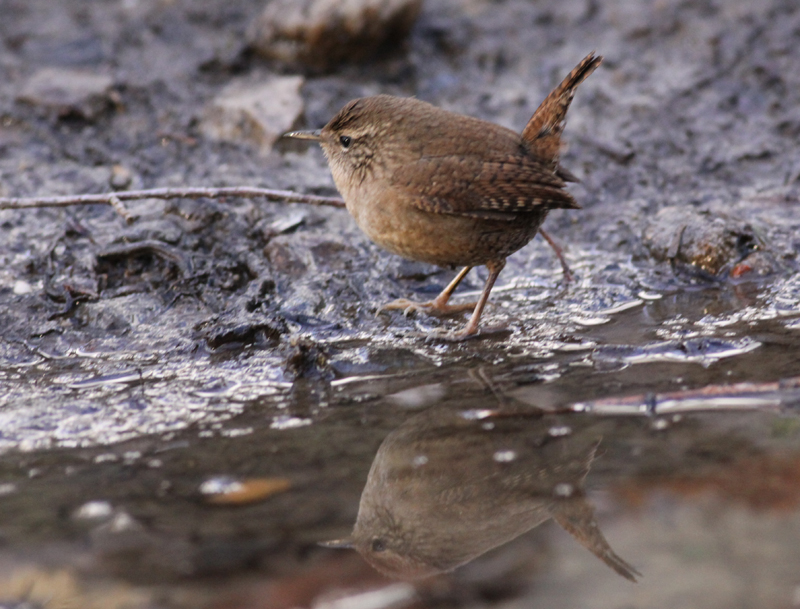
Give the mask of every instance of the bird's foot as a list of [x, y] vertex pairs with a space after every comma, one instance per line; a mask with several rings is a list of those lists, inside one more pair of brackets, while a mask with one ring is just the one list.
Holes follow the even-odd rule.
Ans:
[[511, 331], [505, 326], [498, 326], [484, 327], [473, 329], [468, 326], [458, 331], [448, 330], [441, 328], [435, 329], [423, 335], [426, 342], [463, 342], [468, 340], [495, 337], [499, 335], [506, 335]]
[[402, 298], [390, 302], [380, 306], [376, 312], [376, 316], [385, 310], [402, 310], [404, 315], [407, 316], [418, 311], [421, 311], [429, 315], [440, 316], [445, 316], [468, 311], [472, 311], [476, 307], [476, 302], [451, 305], [434, 300], [421, 303]]
[[470, 339], [476, 338], [481, 335], [477, 332], [468, 333], [463, 329], [458, 331], [448, 330], [441, 328], [431, 330], [427, 333], [421, 335], [427, 343], [440, 342], [463, 342]]

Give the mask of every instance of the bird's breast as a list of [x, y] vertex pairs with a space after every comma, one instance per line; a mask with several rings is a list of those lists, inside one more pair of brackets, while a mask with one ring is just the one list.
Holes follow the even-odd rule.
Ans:
[[413, 198], [409, 197], [405, 192], [387, 187], [381, 188], [373, 186], [343, 193], [347, 208], [362, 231], [374, 242], [388, 251], [408, 259], [443, 266], [477, 266], [492, 260], [503, 259], [527, 243], [535, 234], [544, 216], [524, 218], [515, 221], [489, 220], [460, 215], [428, 212], [418, 208]]

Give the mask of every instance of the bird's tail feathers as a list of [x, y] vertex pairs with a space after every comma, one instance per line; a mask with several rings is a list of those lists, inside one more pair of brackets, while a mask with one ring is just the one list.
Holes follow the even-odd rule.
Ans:
[[601, 64], [603, 56], [596, 56], [594, 51], [585, 57], [555, 89], [549, 94], [534, 113], [522, 133], [522, 138], [532, 145], [537, 154], [541, 156], [543, 160], [557, 167], [561, 149], [561, 136], [564, 126], [567, 112], [577, 87], [581, 83]]

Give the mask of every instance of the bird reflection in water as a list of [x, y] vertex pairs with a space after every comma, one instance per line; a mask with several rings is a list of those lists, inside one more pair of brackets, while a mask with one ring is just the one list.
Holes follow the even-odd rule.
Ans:
[[613, 551], [599, 529], [582, 487], [601, 440], [596, 428], [584, 423], [580, 430], [564, 424], [564, 419], [550, 415], [493, 411], [449, 411], [435, 408], [411, 419], [385, 438], [376, 455], [361, 497], [357, 520], [351, 538], [322, 544], [331, 547], [354, 547], [375, 569], [398, 579], [419, 579], [452, 570], [513, 539], [551, 518], [618, 574], [634, 582], [640, 573]]

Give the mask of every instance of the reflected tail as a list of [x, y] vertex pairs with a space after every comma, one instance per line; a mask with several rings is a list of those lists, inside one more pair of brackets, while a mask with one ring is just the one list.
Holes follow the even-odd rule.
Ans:
[[593, 507], [583, 495], [577, 495], [556, 503], [551, 510], [552, 516], [560, 526], [568, 532], [579, 542], [612, 569], [623, 577], [633, 582], [637, 582], [637, 576], [642, 577], [641, 573], [614, 552], [600, 530], [595, 520]]

